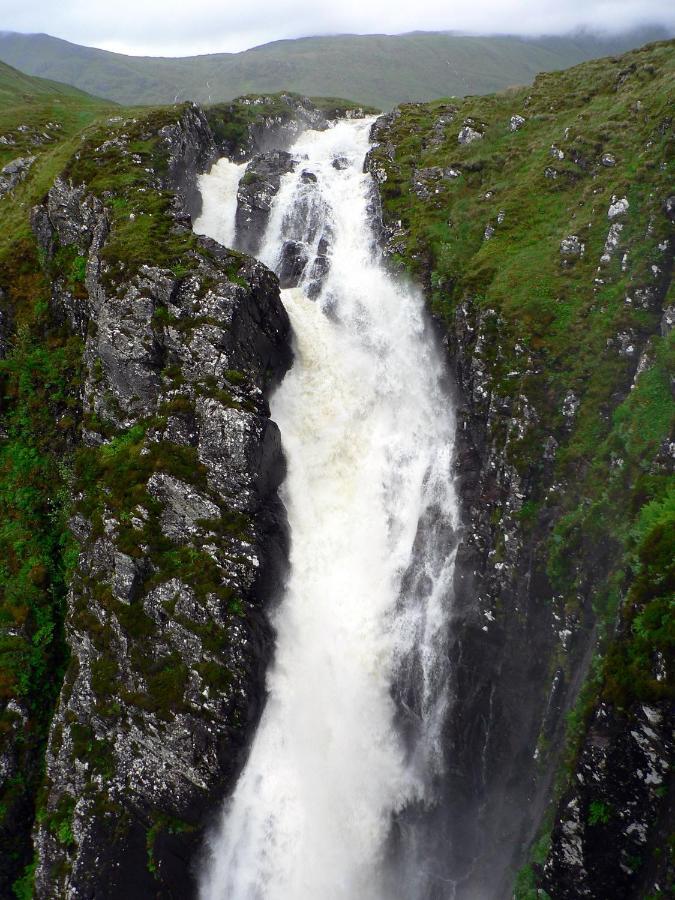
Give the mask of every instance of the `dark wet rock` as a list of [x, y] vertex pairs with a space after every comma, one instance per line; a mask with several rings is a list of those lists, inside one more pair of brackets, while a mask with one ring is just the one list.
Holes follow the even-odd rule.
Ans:
[[301, 174], [301, 179], [303, 183], [317, 183], [317, 176], [313, 173], [307, 170], [303, 170]]
[[663, 207], [665, 212], [667, 216], [671, 222], [675, 222], [675, 195], [674, 195], [667, 198], [664, 202]]
[[272, 202], [280, 187], [281, 176], [293, 170], [295, 163], [288, 152], [281, 150], [271, 150], [254, 157], [247, 166], [245, 173], [239, 185], [237, 197], [236, 228], [237, 246], [245, 252], [255, 254], [258, 250], [269, 219]]
[[560, 803], [561, 812], [554, 828], [551, 847], [544, 869], [543, 886], [555, 900], [575, 900], [582, 897], [597, 898], [621, 898], [651, 896], [658, 892], [658, 874], [642, 866], [649, 847], [659, 840], [659, 803], [673, 760], [672, 711], [668, 703], [635, 705], [629, 712], [617, 710], [610, 703], [602, 702], [595, 711], [576, 766], [574, 783]]
[[330, 270], [330, 259], [324, 255], [318, 255], [313, 262], [310, 271], [306, 290], [308, 296], [312, 299], [316, 299], [321, 291], [326, 277]]
[[338, 170], [345, 170], [349, 166], [350, 162], [348, 158], [344, 156], [336, 156], [332, 161], [331, 165]]
[[10, 346], [10, 342], [13, 332], [13, 327], [11, 311], [4, 303], [5, 297], [4, 291], [0, 287], [0, 360], [4, 358]]
[[197, 183], [198, 174], [207, 170], [216, 158], [217, 152], [215, 142], [204, 111], [195, 103], [187, 105], [178, 121], [163, 127], [160, 132], [165, 144], [168, 158], [168, 179], [181, 196], [183, 209], [191, 218], [195, 218], [201, 213], [201, 196]]
[[278, 273], [281, 287], [286, 288], [297, 286], [303, 274], [309, 260], [306, 246], [302, 243], [298, 241], [286, 241], [283, 246], [281, 256]]

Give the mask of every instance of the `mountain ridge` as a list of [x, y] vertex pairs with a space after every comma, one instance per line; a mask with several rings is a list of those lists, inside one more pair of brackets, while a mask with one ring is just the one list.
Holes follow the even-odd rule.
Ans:
[[662, 29], [646, 27], [608, 39], [585, 32], [539, 38], [500, 35], [494, 36], [462, 35], [450, 32], [412, 32], [400, 35], [344, 35], [312, 36], [271, 42], [236, 53], [219, 53], [180, 57], [131, 56], [77, 44], [45, 34], [0, 33], [0, 59], [29, 74], [66, 82], [96, 95], [127, 105], [161, 104], [189, 100], [206, 103], [222, 102], [243, 94], [291, 91], [303, 94], [337, 96], [386, 109], [401, 102], [426, 101], [448, 96], [489, 93], [516, 84], [529, 83], [538, 72], [563, 69], [589, 59], [622, 52], [666, 35]]

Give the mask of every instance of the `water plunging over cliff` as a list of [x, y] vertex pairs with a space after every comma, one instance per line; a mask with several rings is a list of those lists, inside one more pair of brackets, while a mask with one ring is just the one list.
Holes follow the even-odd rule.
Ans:
[[[448, 700], [446, 638], [450, 609], [457, 509], [451, 478], [453, 424], [442, 364], [417, 291], [392, 277], [380, 263], [369, 218], [373, 183], [363, 171], [370, 121], [342, 122], [323, 132], [305, 131], [291, 149], [296, 162], [294, 171], [282, 177], [259, 256], [297, 286], [281, 293], [294, 330], [295, 363], [271, 401], [272, 415], [279, 425], [289, 469], [282, 493], [290, 524], [291, 550], [289, 576], [273, 618], [277, 634], [275, 658], [267, 677], [268, 701], [237, 786], [225, 806], [220, 829], [209, 838], [210, 861], [202, 881], [201, 900], [374, 900], [453, 895], [429, 889], [413, 824], [404, 825], [406, 809], [429, 807], [443, 769], [441, 729]], [[212, 175], [202, 177], [205, 213], [195, 227], [222, 241], [231, 240], [234, 211], [223, 212], [223, 183], [233, 193], [235, 166], [222, 162]]]

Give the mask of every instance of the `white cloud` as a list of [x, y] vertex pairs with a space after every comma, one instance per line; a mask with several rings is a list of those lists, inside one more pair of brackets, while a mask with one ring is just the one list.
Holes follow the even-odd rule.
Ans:
[[451, 30], [484, 33], [555, 34], [581, 27], [610, 32], [645, 24], [660, 24], [675, 32], [675, 5], [661, 0], [540, 0], [536, 4], [528, 0], [417, 0], [413, 3], [394, 3], [390, 0], [340, 0], [330, 5], [311, 0], [191, 0], [104, 0], [27, 0], [0, 0], [0, 29], [27, 32], [44, 32], [76, 42], [122, 52], [155, 55], [179, 55], [223, 51], [234, 52], [280, 38], [336, 33], [398, 33], [414, 30]]

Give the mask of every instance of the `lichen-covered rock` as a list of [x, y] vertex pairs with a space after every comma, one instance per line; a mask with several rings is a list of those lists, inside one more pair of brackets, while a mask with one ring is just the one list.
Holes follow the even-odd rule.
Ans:
[[669, 305], [664, 309], [660, 324], [660, 332], [662, 336], [666, 337], [675, 326], [675, 305]]
[[582, 257], [585, 251], [585, 246], [584, 244], [577, 235], [569, 235], [560, 242], [560, 255], [565, 259], [573, 259]]
[[516, 114], [510, 117], [510, 131], [513, 132], [520, 130], [524, 126], [526, 119], [520, 115]]
[[29, 156], [27, 157], [20, 157], [5, 165], [0, 171], [0, 198], [15, 188], [26, 176], [30, 167], [35, 162], [36, 156]]
[[618, 199], [613, 197], [606, 216], [611, 220], [626, 213], [629, 208], [629, 202], [626, 197]]
[[[84, 444], [74, 482], [78, 504], [72, 523], [80, 553], [69, 591], [65, 630], [71, 658], [48, 740], [44, 807], [35, 830], [37, 898], [189, 897], [193, 891], [190, 857], [240, 763], [240, 755], [263, 702], [263, 671], [270, 651], [271, 635], [265, 612], [270, 580], [285, 558], [283, 512], [275, 493], [284, 471], [278, 429], [269, 419], [265, 392], [290, 365], [289, 328], [275, 276], [259, 263], [199, 237], [197, 253], [185, 242], [185, 274], [148, 262], [118, 268], [105, 254], [117, 226], [105, 202], [82, 185], [59, 179], [31, 219], [45, 256], [72, 251], [84, 260], [85, 282], [76, 292], [66, 278], [54, 277], [52, 303], [60, 320], [84, 339]], [[198, 168], [210, 164], [214, 142], [201, 112], [189, 106], [180, 118], [159, 129], [159, 145], [166, 161], [163, 189], [175, 193], [168, 226], [177, 235], [188, 234], [187, 212]]]
[[619, 246], [620, 242], [621, 233], [624, 227], [622, 223], [618, 222], [613, 222], [609, 229], [603, 250], [600, 260], [601, 264], [608, 265]]
[[483, 138], [483, 134], [469, 125], [465, 125], [459, 132], [457, 138], [459, 145], [467, 145]]
[[551, 847], [544, 869], [544, 886], [554, 900], [575, 900], [580, 897], [603, 898], [650, 896], [658, 893], [658, 874], [643, 869], [644, 854], [659, 838], [658, 802], [673, 761], [674, 742], [670, 722], [672, 712], [668, 703], [636, 706], [626, 714], [603, 701], [595, 712], [576, 766], [573, 784], [561, 803], [561, 813], [554, 829]]
[[447, 105], [435, 120], [428, 143], [429, 146], [437, 146], [443, 143], [446, 137], [448, 127], [454, 120], [457, 109], [455, 105]]

